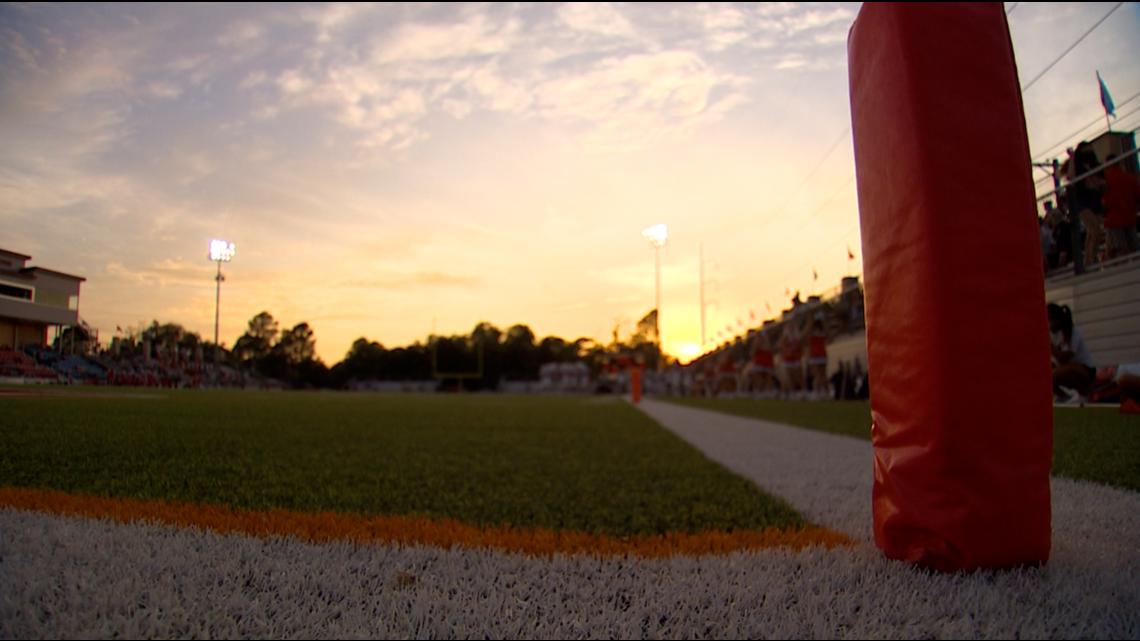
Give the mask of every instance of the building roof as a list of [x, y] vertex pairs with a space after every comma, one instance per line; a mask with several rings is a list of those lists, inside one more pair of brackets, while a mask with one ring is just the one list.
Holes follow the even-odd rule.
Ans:
[[65, 278], [76, 280], [81, 282], [85, 282], [87, 278], [36, 266], [32, 267], [28, 267], [20, 270], [21, 273], [36, 272], [41, 272]]
[[25, 261], [30, 260], [31, 256], [26, 255], [11, 251], [0, 248], [0, 254], [4, 254], [22, 259]]

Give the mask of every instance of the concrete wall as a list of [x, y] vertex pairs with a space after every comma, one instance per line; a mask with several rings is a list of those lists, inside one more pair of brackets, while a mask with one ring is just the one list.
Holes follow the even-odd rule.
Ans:
[[30, 323], [8, 318], [0, 318], [0, 346], [16, 349], [29, 345], [44, 345], [46, 340], [46, 325], [37, 323]]
[[1140, 362], [1140, 260], [1129, 260], [1078, 276], [1046, 283], [1046, 298], [1048, 302], [1071, 306], [1074, 323], [1084, 336], [1096, 365], [1101, 366]]
[[37, 303], [0, 297], [0, 318], [54, 325], [75, 325], [78, 321], [78, 312], [59, 307], [43, 305]]
[[839, 368], [842, 362], [850, 363], [858, 359], [862, 366], [864, 372], [868, 369], [867, 348], [865, 330], [854, 333], [840, 336], [827, 345], [828, 359], [828, 375], [834, 374]]

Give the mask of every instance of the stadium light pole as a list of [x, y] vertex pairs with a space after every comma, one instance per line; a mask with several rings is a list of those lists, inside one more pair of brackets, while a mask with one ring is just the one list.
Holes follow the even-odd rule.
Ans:
[[235, 253], [235, 244], [224, 240], [214, 239], [210, 243], [210, 249], [209, 256], [211, 260], [217, 263], [216, 288], [215, 326], [214, 339], [215, 350], [219, 345], [220, 293], [220, 286], [225, 277], [222, 274], [221, 267], [223, 262], [229, 262], [233, 257]]
[[[667, 224], [657, 224], [646, 228], [642, 231], [642, 235], [648, 240], [655, 253], [655, 294], [654, 327], [660, 357], [662, 353], [662, 341], [659, 327], [660, 313], [661, 284], [660, 265], [660, 249], [666, 245], [668, 237]], [[658, 364], [660, 368], [660, 359]]]

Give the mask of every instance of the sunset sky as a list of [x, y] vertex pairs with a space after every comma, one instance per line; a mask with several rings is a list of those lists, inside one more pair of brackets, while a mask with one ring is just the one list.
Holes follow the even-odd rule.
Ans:
[[[848, 268], [861, 272], [846, 70], [846, 36], [859, 5], [782, 3], [751, 5], [638, 3], [571, 5], [4, 5], [0, 15], [0, 247], [33, 256], [32, 264], [85, 276], [79, 312], [108, 341], [117, 330], [152, 321], [175, 322], [213, 338], [215, 267], [206, 256], [211, 237], [237, 243], [222, 289], [221, 342], [231, 346], [254, 314], [266, 309], [286, 327], [305, 320], [315, 329], [318, 354], [331, 365], [361, 336], [394, 348], [436, 333], [467, 333], [480, 321], [529, 324], [536, 334], [607, 339], [616, 324], [626, 333], [654, 304], [654, 256], [640, 230], [654, 223], [668, 223], [671, 238], [662, 252], [662, 330], [666, 351], [688, 358], [700, 348], [698, 247], [705, 247], [710, 342], [728, 325], [769, 317], [787, 305], [786, 288], [806, 294], [835, 287]], [[1105, 129], [1095, 73], [1099, 69], [1117, 104], [1116, 130], [1140, 127], [1140, 38], [1140, 5], [1126, 2], [1024, 94], [1032, 157], [1051, 157]], [[1006, 3], [1022, 84], [1034, 77], [1114, 7], [1116, 3]]]

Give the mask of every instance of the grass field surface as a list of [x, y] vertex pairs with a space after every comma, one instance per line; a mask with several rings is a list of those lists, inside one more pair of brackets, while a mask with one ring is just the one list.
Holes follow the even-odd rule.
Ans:
[[[1070, 478], [1089, 481], [1140, 492], [1140, 416], [1119, 414], [1114, 408], [1087, 407], [1083, 408], [1054, 408], [1054, 450], [1053, 473]], [[665, 397], [661, 399], [691, 407], [755, 418], [870, 440], [870, 403], [857, 401], [835, 402], [813, 402], [772, 400], [672, 398]]]
[[49, 489], [99, 496], [209, 504], [254, 510], [332, 511], [368, 515], [406, 515], [453, 519], [472, 524], [546, 528], [617, 536], [803, 526], [803, 520], [791, 507], [713, 462], [633, 408], [613, 398], [491, 396], [389, 396], [325, 393], [163, 391], [159, 397], [104, 397], [86, 394], [4, 399], [0, 431], [0, 486]]

